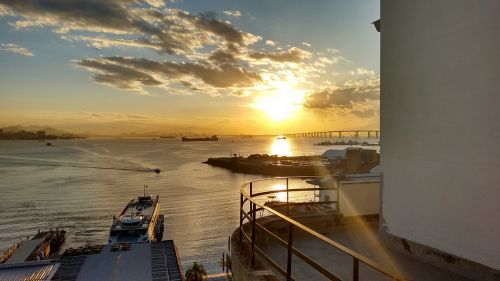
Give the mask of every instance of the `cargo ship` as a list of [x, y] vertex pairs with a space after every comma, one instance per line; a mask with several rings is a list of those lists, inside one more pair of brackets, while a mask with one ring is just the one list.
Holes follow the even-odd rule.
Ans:
[[110, 229], [108, 242], [109, 244], [129, 242], [131, 243], [136, 242], [144, 243], [145, 242], [158, 242], [162, 240], [164, 228], [164, 215], [160, 214], [159, 194], [154, 197], [151, 195], [146, 195], [146, 187], [145, 185], [143, 196], [138, 196], [138, 198], [130, 200], [118, 217], [114, 216], [112, 224]]
[[184, 142], [193, 141], [217, 141], [219, 140], [217, 136], [215, 135], [214, 135], [210, 137], [182, 137], [182, 141]]

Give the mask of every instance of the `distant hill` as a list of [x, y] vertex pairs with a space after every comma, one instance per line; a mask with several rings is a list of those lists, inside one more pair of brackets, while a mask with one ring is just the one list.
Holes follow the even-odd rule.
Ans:
[[63, 131], [47, 126], [37, 126], [33, 125], [27, 126], [15, 125], [13, 126], [12, 126], [1, 128], [4, 132], [9, 133], [14, 133], [22, 131], [35, 132], [39, 131], [41, 130], [46, 132], [46, 134], [56, 135], [60, 135], [69, 134], [68, 132]]

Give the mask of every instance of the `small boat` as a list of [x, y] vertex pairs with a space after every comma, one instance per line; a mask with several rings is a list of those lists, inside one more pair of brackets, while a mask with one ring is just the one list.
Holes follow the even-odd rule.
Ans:
[[138, 198], [130, 200], [123, 210], [118, 216], [114, 216], [112, 224], [110, 229], [108, 242], [110, 244], [128, 242], [138, 242], [140, 243], [156, 241], [161, 241], [164, 229], [164, 215], [160, 214], [159, 194], [154, 197], [150, 195], [146, 195], [146, 187], [145, 185], [143, 196], [138, 196]]
[[46, 145], [47, 146], [52, 146], [52, 143], [51, 142], [47, 142]]
[[161, 172], [159, 168], [154, 168], [153, 171], [154, 172], [158, 174]]
[[217, 136], [215, 135], [214, 135], [210, 137], [182, 137], [182, 142], [195, 141], [217, 141], [219, 140]]
[[286, 138], [286, 136], [279, 136], [277, 137], [276, 138], [276, 139], [281, 140], [287, 139]]

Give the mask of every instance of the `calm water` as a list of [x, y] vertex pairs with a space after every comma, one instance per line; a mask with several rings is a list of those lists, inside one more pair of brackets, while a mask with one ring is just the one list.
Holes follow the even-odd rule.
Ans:
[[[320, 154], [329, 147], [313, 146], [319, 139], [299, 139], [277, 140], [273, 138], [233, 139], [223, 139], [218, 142], [201, 142], [183, 143], [178, 139], [149, 139], [101, 139], [52, 141], [53, 146], [49, 147], [42, 142], [32, 141], [0, 141], [0, 251], [4, 250], [24, 236], [36, 233], [37, 229], [45, 229], [52, 225], [65, 229], [68, 233], [67, 246], [77, 246], [89, 243], [106, 243], [112, 216], [120, 212], [130, 199], [142, 193], [144, 184], [149, 186], [148, 193], [160, 195], [162, 211], [166, 216], [166, 226], [165, 239], [174, 239], [179, 250], [185, 267], [195, 261], [203, 263], [209, 273], [220, 272], [217, 261], [227, 246], [228, 237], [238, 224], [239, 188], [244, 183], [262, 176], [237, 174], [200, 163], [209, 157], [228, 156], [234, 153], [244, 156], [254, 153], [262, 153], [288, 155], [307, 155]], [[150, 168], [161, 168], [161, 174], [152, 173]]]

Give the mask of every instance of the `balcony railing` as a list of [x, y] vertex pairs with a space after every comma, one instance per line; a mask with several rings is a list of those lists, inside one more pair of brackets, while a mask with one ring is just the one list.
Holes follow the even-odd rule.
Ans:
[[[361, 263], [379, 272], [387, 277], [391, 280], [405, 280], [376, 262], [338, 243], [289, 217], [290, 207], [305, 204], [334, 205], [339, 211], [339, 195], [337, 187], [302, 187], [305, 179], [315, 179], [311, 177], [294, 177], [290, 178], [274, 178], [255, 181], [244, 184], [241, 188], [240, 193], [240, 215], [239, 238], [241, 242], [244, 237], [251, 245], [252, 253], [251, 263], [253, 264], [255, 259], [255, 253], [260, 256], [287, 280], [295, 280], [292, 276], [292, 256], [296, 256], [328, 279], [338, 281], [342, 280], [332, 272], [304, 253], [293, 246], [293, 237], [294, 229], [299, 229], [306, 233], [308, 237], [324, 242], [327, 246], [333, 249], [339, 250], [346, 255], [352, 257], [352, 281], [359, 281], [359, 264]], [[285, 269], [275, 260], [256, 244], [258, 231], [276, 240], [279, 244], [287, 249], [287, 262]], [[288, 224], [288, 236], [287, 241], [281, 238], [263, 224], [259, 223], [257, 216], [258, 211], [266, 212], [270, 215], [274, 216]], [[286, 206], [285, 214], [265, 205], [264, 195], [274, 195], [270, 198], [277, 198], [280, 194], [281, 204]], [[336, 200], [321, 201], [321, 198], [317, 199], [316, 193], [322, 190], [335, 190], [337, 195]], [[290, 195], [297, 193], [303, 193], [302, 203]], [[247, 221], [251, 229], [248, 234], [245, 228]], [[314, 194], [308, 198], [306, 193]], [[273, 188], [277, 186], [281, 188]]]

